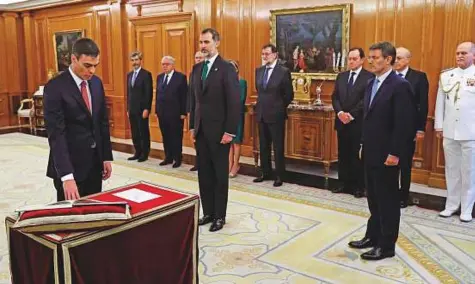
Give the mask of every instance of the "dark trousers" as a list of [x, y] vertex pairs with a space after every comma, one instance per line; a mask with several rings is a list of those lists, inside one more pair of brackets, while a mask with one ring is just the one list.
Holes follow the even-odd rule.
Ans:
[[182, 156], [183, 125], [183, 120], [179, 117], [170, 117], [159, 115], [159, 126], [161, 131], [166, 161], [172, 161], [181, 162]]
[[262, 171], [264, 175], [270, 175], [272, 171], [271, 156], [271, 150], [273, 147], [275, 160], [276, 176], [283, 177], [285, 170], [284, 146], [285, 128], [285, 120], [273, 123], [268, 123], [261, 121], [258, 126], [259, 130], [260, 158]]
[[384, 249], [394, 250], [398, 236], [400, 219], [400, 210], [398, 184], [399, 167], [394, 166], [392, 167], [381, 166], [375, 167], [365, 165], [365, 178], [368, 204], [371, 215], [368, 221], [367, 226], [366, 236], [376, 241], [378, 246]]
[[228, 172], [229, 162], [228, 157], [230, 148], [230, 144], [221, 144], [220, 141], [211, 141], [205, 136], [206, 130], [202, 123], [199, 131], [196, 135], [196, 145], [198, 164], [198, 175], [200, 194], [204, 215], [209, 215], [218, 218], [224, 218], [226, 215], [228, 196], [228, 183], [229, 185]]
[[150, 150], [150, 137], [149, 122], [149, 118], [143, 119], [142, 113], [129, 113], [129, 118], [131, 129], [132, 134], [132, 138], [135, 150], [135, 155], [147, 158], [149, 154]]
[[400, 200], [408, 202], [411, 182], [412, 164], [416, 143], [415, 141], [411, 141], [406, 149], [407, 153], [401, 157], [400, 170]]
[[[102, 166], [97, 154], [95, 154], [94, 161], [95, 161], [92, 165], [88, 175], [87, 175], [86, 179], [80, 181], [76, 180], [77, 185], [80, 197], [82, 197], [93, 194], [98, 193], [102, 191]], [[57, 191], [57, 201], [61, 201], [65, 200], [64, 190], [61, 179], [53, 179], [54, 186]]]
[[361, 139], [361, 125], [350, 125], [346, 125], [337, 131], [338, 145], [338, 176], [340, 181], [343, 182], [345, 189], [353, 192], [364, 188], [364, 178], [363, 163], [359, 158], [359, 154]]

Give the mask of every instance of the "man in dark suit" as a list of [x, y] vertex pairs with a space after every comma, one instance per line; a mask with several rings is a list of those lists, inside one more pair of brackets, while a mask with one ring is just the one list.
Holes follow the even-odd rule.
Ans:
[[186, 110], [187, 82], [186, 75], [175, 70], [175, 59], [170, 56], [164, 56], [161, 61], [163, 72], [157, 76], [156, 87], [156, 111], [163, 140], [163, 144], [165, 153], [165, 158], [160, 164], [161, 166], [173, 163], [173, 169], [181, 166], [182, 158], [183, 124], [186, 117]]
[[374, 75], [363, 68], [365, 57], [363, 49], [359, 48], [351, 48], [348, 54], [348, 64], [349, 70], [338, 74], [335, 84], [332, 100], [333, 107], [336, 114], [335, 121], [335, 128], [337, 132], [338, 142], [338, 171], [339, 179], [344, 185], [333, 190], [333, 193], [345, 192], [354, 194], [355, 197], [360, 198], [364, 196], [364, 185], [363, 166], [359, 156], [363, 115], [363, 104], [367, 83]]
[[199, 42], [201, 51], [205, 56], [205, 61], [194, 65], [192, 70], [190, 92], [194, 99], [195, 107], [191, 108], [190, 123], [190, 130], [192, 137], [196, 142], [197, 155], [199, 168], [198, 173], [200, 192], [204, 216], [199, 221], [200, 226], [211, 222], [210, 231], [217, 231], [223, 228], [225, 223], [228, 195], [228, 176], [230, 143], [235, 135], [240, 117], [240, 92], [238, 78], [235, 68], [228, 62], [219, 56], [217, 48], [220, 42], [220, 37], [218, 32], [210, 27], [201, 32]]
[[368, 221], [365, 237], [361, 240], [349, 242], [350, 247], [360, 249], [374, 247], [370, 251], [363, 253], [360, 257], [366, 260], [377, 260], [395, 256], [395, 247], [399, 229], [400, 217], [399, 192], [398, 182], [399, 174], [399, 163], [401, 154], [405, 152], [408, 142], [414, 139], [415, 131], [414, 119], [416, 111], [413, 101], [413, 94], [411, 84], [391, 70], [396, 57], [396, 50], [392, 44], [388, 42], [374, 43], [370, 48], [368, 60], [371, 71], [377, 76], [369, 82], [364, 102], [364, 116], [362, 136], [362, 156], [364, 165], [368, 204], [371, 215]]
[[[194, 98], [191, 94], [190, 92], [190, 88], [189, 87], [188, 94], [187, 103], [188, 109], [188, 113], [191, 113], [191, 108], [194, 108], [195, 104], [194, 102]], [[194, 63], [197, 64], [202, 62], [203, 60], [204, 62], [204, 55], [200, 52], [202, 51], [197, 51], [195, 54], [194, 59]], [[197, 171], [198, 169], [198, 161], [196, 157], [195, 158], [195, 163], [193, 167], [189, 169], [191, 170], [189, 171]], [[193, 84], [192, 83], [191, 78], [191, 72], [190, 75], [190, 80], [189, 85]], [[195, 148], [196, 150], [196, 146], [195, 144]]]
[[150, 142], [149, 119], [153, 94], [153, 87], [152, 76], [150, 72], [142, 68], [142, 54], [137, 51], [131, 54], [130, 59], [134, 70], [128, 73], [127, 78], [127, 114], [129, 118], [135, 152], [133, 156], [128, 158], [128, 160], [138, 160], [139, 163], [147, 160], [150, 150]]
[[285, 138], [285, 121], [287, 118], [287, 108], [294, 97], [290, 72], [289, 69], [277, 63], [277, 50], [275, 46], [271, 44], [267, 44], [262, 48], [261, 57], [266, 64], [256, 69], [255, 79], [258, 96], [256, 106], [256, 120], [258, 123], [259, 133], [260, 155], [262, 174], [252, 181], [260, 182], [271, 179], [272, 166], [271, 165], [271, 143], [274, 150], [276, 173], [273, 186], [282, 186], [282, 178], [285, 172], [284, 142]]
[[57, 200], [69, 200], [100, 192], [102, 188], [102, 181], [109, 178], [112, 171], [111, 162], [113, 157], [110, 138], [108, 117], [105, 102], [105, 96], [102, 81], [94, 74], [99, 63], [99, 49], [92, 39], [82, 38], [74, 44], [71, 57], [71, 64], [68, 69], [47, 83], [44, 90], [44, 112], [50, 152], [47, 170], [47, 176], [53, 179], [54, 185], [57, 191]]
[[403, 47], [398, 47], [396, 58], [394, 69], [398, 75], [406, 79], [412, 86], [414, 94], [414, 100], [416, 105], [417, 113], [415, 120], [415, 123], [417, 131], [415, 139], [409, 142], [406, 153], [403, 156], [400, 164], [401, 171], [400, 176], [400, 204], [401, 208], [408, 207], [409, 193], [411, 182], [411, 176], [412, 164], [417, 138], [423, 139], [426, 125], [428, 110], [428, 96], [429, 84], [426, 73], [410, 68], [411, 51]]

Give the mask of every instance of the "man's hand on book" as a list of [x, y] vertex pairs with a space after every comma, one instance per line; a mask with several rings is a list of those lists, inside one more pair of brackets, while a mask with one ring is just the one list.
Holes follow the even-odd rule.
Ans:
[[80, 198], [78, 190], [78, 188], [74, 179], [72, 180], [67, 180], [63, 182], [64, 195], [66, 200], [73, 200], [78, 199]]

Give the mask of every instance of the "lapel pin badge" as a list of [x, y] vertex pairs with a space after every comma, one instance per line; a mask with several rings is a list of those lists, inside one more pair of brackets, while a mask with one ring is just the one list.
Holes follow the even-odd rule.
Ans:
[[218, 68], [215, 68], [214, 71], [218, 71]]

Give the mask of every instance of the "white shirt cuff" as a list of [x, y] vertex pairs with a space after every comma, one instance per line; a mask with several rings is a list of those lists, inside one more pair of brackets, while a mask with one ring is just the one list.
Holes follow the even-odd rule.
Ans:
[[62, 177], [61, 176], [61, 181], [63, 182], [69, 180], [74, 180], [74, 177], [72, 173], [70, 174], [68, 174]]
[[229, 135], [230, 136], [235, 137], [236, 135], [225, 132], [225, 134]]

